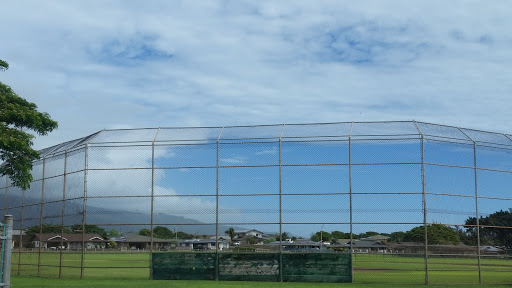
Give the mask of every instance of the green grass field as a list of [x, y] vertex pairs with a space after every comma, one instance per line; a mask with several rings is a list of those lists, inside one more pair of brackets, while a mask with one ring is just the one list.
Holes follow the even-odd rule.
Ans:
[[[95, 252], [87, 253], [84, 258], [84, 280], [79, 281], [81, 273], [81, 254], [66, 252], [61, 254], [57, 251], [41, 253], [39, 275], [44, 278], [58, 278], [60, 272], [63, 279], [58, 281], [48, 280], [54, 283], [66, 283], [73, 280], [80, 285], [95, 282], [94, 286], [81, 286], [71, 285], [78, 287], [113, 287], [108, 285], [109, 281], [133, 283], [139, 283], [139, 287], [146, 287], [144, 283], [158, 283], [162, 281], [148, 281], [150, 253], [107, 253]], [[381, 284], [385, 286], [364, 286], [368, 287], [388, 287], [391, 283], [406, 287], [408, 283], [414, 286], [424, 284], [425, 278], [425, 263], [422, 257], [399, 257], [395, 255], [355, 254], [353, 259], [354, 265], [354, 283], [361, 284]], [[477, 258], [456, 258], [440, 257], [429, 259], [429, 283], [434, 284], [479, 284]], [[481, 275], [483, 284], [512, 284], [512, 259], [483, 258], [481, 262], [482, 270]], [[12, 273], [14, 281], [20, 281], [20, 287], [45, 287], [47, 286], [27, 286], [34, 278], [29, 276], [38, 276], [38, 253], [21, 253], [21, 265], [18, 265], [19, 257], [18, 253], [12, 253], [13, 260]], [[187, 283], [188, 287], [197, 287], [223, 285], [217, 287], [228, 287], [232, 282], [222, 282], [218, 284], [212, 281], [172, 281], [174, 287], [181, 287], [179, 283]], [[234, 282], [243, 287], [280, 287], [288, 283]], [[35, 278], [43, 285], [46, 279]], [[301, 283], [293, 283], [294, 287], [300, 287]], [[58, 265], [62, 260], [62, 267], [60, 271]], [[317, 284], [327, 288], [329, 284]], [[150, 286], [154, 287], [169, 287], [167, 286]], [[106, 286], [101, 286], [104, 281]], [[250, 283], [241, 285], [239, 283]]]
[[[295, 282], [291, 283], [261, 282], [239, 281], [234, 281], [230, 282], [226, 281], [221, 282], [209, 281], [193, 281], [137, 280], [109, 279], [86, 279], [82, 280], [64, 279], [49, 279], [26, 276], [12, 276], [12, 288], [25, 287], [51, 288], [58, 287], [73, 287], [82, 288], [86, 287], [103, 288], [117, 287], [130, 288], [162, 288], [166, 287], [181, 288], [277, 288], [347, 288], [351, 287], [372, 288], [380, 288], [391, 287], [389, 283], [379, 284], [351, 284], [329, 283], [299, 283]], [[510, 287], [510, 285], [494, 285], [459, 285], [459, 287], [489, 288]], [[424, 287], [424, 285], [404, 284], [393, 284], [392, 287], [397, 288], [413, 288]], [[435, 285], [436, 288], [443, 288], [454, 287], [454, 285]]]

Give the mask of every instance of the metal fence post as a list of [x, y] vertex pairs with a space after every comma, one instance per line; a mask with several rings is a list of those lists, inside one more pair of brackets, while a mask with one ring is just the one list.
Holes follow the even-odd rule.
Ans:
[[7, 214], [7, 198], [8, 200], [7, 196], [9, 183], [9, 178], [7, 177], [5, 177], [5, 195], [3, 211], [4, 213], [3, 212], [4, 216], [3, 214], [4, 218]]
[[83, 279], [84, 277], [85, 245], [85, 241], [86, 219], [86, 212], [87, 190], [87, 183], [88, 161], [88, 144], [86, 144], [84, 154], [85, 154], [84, 161], [84, 191], [83, 195], [82, 228], [82, 239], [81, 264], [81, 268], [80, 279]]
[[348, 145], [349, 153], [349, 200], [350, 228], [350, 255], [351, 277], [351, 282], [354, 283], [354, 263], [353, 259], [354, 255], [353, 250], [353, 215], [353, 210], [352, 177], [352, 152], [351, 148], [353, 123], [352, 121], [349, 137], [349, 147]]
[[155, 156], [155, 144], [156, 136], [155, 139], [152, 144], [152, 159], [151, 190], [151, 220], [150, 226], [151, 231], [150, 236], [151, 236], [150, 241], [150, 261], [149, 266], [150, 264], [149, 275], [149, 280], [153, 279], [152, 278], [153, 272], [152, 274], [153, 269], [152, 260], [153, 253], [154, 237], [154, 188], [154, 177], [155, 160], [154, 162]]
[[[224, 128], [223, 126], [220, 132], [216, 142], [216, 211], [216, 234], [215, 263], [215, 281], [219, 281], [219, 272], [220, 268], [218, 248], [219, 248], [219, 193], [219, 144]], [[232, 244], [232, 240], [230, 236], [230, 244]]]
[[40, 277], [41, 259], [41, 249], [42, 243], [41, 239], [43, 231], [42, 229], [43, 225], [43, 218], [44, 198], [45, 183], [46, 157], [43, 161], [42, 182], [41, 198], [40, 205], [40, 227], [39, 233], [40, 231], [39, 237], [38, 258], [37, 273], [38, 277]]
[[6, 229], [6, 235], [4, 241], [4, 246], [5, 248], [4, 252], [3, 265], [4, 265], [3, 269], [3, 273], [2, 277], [3, 287], [10, 287], [10, 279], [11, 265], [12, 245], [12, 241], [13, 219], [13, 215], [6, 215], [4, 219], [5, 224], [4, 229]]
[[475, 192], [475, 204], [477, 232], [477, 250], [478, 266], [478, 270], [479, 284], [482, 284], [481, 271], [481, 253], [480, 244], [481, 246], [480, 239], [480, 224], [479, 220], [480, 216], [479, 213], [478, 196], [478, 192], [477, 171], [477, 158], [476, 147], [476, 143], [477, 142], [473, 141], [474, 151], [474, 170]]
[[425, 247], [424, 249], [425, 271], [425, 285], [429, 285], [429, 280], [428, 257], [428, 236], [427, 215], [426, 192], [425, 169], [425, 156], [424, 141], [424, 137], [422, 133], [421, 138], [421, 158], [422, 188], [422, 195], [423, 209], [424, 231], [424, 243]]
[[282, 236], [283, 232], [282, 231], [282, 136], [284, 131], [285, 125], [284, 123], [283, 126], [279, 140], [279, 278], [280, 282], [283, 282], [283, 261], [282, 252], [283, 254]]
[[23, 243], [23, 236], [21, 231], [23, 231], [24, 227], [24, 212], [25, 194], [26, 192], [24, 188], [22, 191], [22, 200], [20, 226], [19, 240], [18, 247], [18, 260], [17, 271], [17, 275], [20, 275], [21, 271], [21, 265], [22, 261], [21, 254]]
[[424, 236], [424, 243], [425, 247], [424, 250], [425, 272], [425, 285], [429, 284], [428, 256], [428, 237], [427, 216], [426, 193], [426, 188], [425, 165], [425, 153], [424, 142], [425, 142], [423, 133], [419, 127], [416, 121], [413, 122], [420, 136], [421, 144], [421, 171], [422, 193], [422, 204], [423, 214]]
[[64, 236], [65, 214], [66, 192], [66, 188], [67, 166], [67, 151], [66, 149], [64, 158], [64, 165], [63, 184], [62, 205], [61, 226], [61, 238], [59, 250], [60, 250], [59, 261], [59, 279], [62, 278], [62, 265], [63, 251], [62, 247], [64, 246]]

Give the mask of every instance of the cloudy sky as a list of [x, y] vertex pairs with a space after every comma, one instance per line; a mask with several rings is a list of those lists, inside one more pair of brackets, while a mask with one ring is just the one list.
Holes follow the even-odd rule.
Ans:
[[36, 140], [37, 149], [83, 136], [105, 128], [195, 126], [388, 120], [416, 120], [471, 128], [510, 133], [512, 78], [512, 5], [506, 1], [278, 1], [12, 1], [2, 2], [0, 58], [10, 63], [10, 70], [0, 74], [0, 81], [9, 85], [21, 96], [35, 103], [59, 122], [59, 130]]

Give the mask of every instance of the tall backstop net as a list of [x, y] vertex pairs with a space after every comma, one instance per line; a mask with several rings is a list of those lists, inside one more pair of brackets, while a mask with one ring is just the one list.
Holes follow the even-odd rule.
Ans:
[[4, 215], [14, 215], [12, 274], [62, 278], [204, 279], [219, 280], [317, 281], [368, 283], [508, 283], [512, 282], [512, 136], [508, 135], [413, 121], [401, 122], [367, 122], [183, 128], [161, 128], [104, 130], [89, 136], [44, 149], [39, 160], [33, 163], [33, 181], [28, 191], [12, 187], [6, 177], [0, 178], [0, 207]]

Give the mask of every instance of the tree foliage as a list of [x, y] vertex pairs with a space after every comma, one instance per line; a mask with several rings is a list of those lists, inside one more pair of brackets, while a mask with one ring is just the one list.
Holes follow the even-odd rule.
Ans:
[[325, 242], [330, 242], [332, 238], [332, 236], [329, 232], [323, 231], [319, 231], [317, 232], [311, 236], [311, 241], [318, 242], [320, 241]]
[[290, 238], [287, 232], [283, 232], [280, 236], [279, 233], [277, 236], [276, 234], [275, 240], [278, 241], [283, 241]]
[[163, 239], [170, 239], [174, 237], [174, 233], [169, 229], [165, 227], [161, 226], [155, 226], [157, 227], [153, 228], [153, 237]]
[[235, 231], [231, 226], [229, 229], [225, 231], [226, 232], [224, 233], [230, 237], [230, 241], [234, 241], [233, 240], [235, 237]]
[[193, 239], [194, 237], [194, 235], [190, 234], [180, 231], [178, 231], [175, 236], [179, 239]]
[[108, 233], [108, 237], [120, 237], [121, 235], [121, 233], [115, 229], [111, 229]]
[[109, 240], [108, 245], [107, 243], [108, 247], [108, 248], [115, 249], [118, 247], [117, 243], [113, 240]]
[[8, 69], [9, 67], [8, 63], [0, 59], [0, 71], [4, 71]]
[[[457, 232], [453, 229], [447, 226], [439, 224], [435, 224], [431, 225], [427, 225], [428, 244], [460, 244], [460, 238]], [[404, 236], [403, 241], [408, 242], [424, 242], [424, 226], [422, 225], [414, 228], [406, 232]]]
[[[4, 162], [0, 165], [0, 175], [6, 175], [11, 179], [12, 185], [24, 189], [28, 189], [32, 180], [31, 170], [33, 161], [39, 158], [40, 153], [32, 148], [34, 136], [22, 130], [31, 130], [40, 135], [45, 135], [58, 127], [58, 123], [50, 118], [49, 114], [37, 111], [37, 105], [26, 100], [17, 95], [9, 86], [0, 82], [0, 162]], [[7, 70], [9, 66], [7, 62], [0, 60], [0, 70]]]
[[404, 238], [406, 233], [401, 231], [396, 231], [398, 232], [392, 232], [388, 241], [391, 242], [396, 242], [398, 243], [404, 241]]
[[252, 244], [250, 245], [258, 244], [259, 240], [257, 237], [253, 236], [249, 237], [246, 240], [247, 244]]
[[28, 237], [28, 239], [32, 240], [36, 234], [45, 233], [52, 233], [59, 234], [62, 232], [65, 234], [71, 234], [72, 232], [71, 230], [67, 228], [60, 225], [50, 224], [42, 224], [42, 226], [32, 226], [28, 228], [27, 229], [26, 234]]
[[150, 237], [151, 235], [151, 230], [146, 228], [141, 229], [138, 233], [138, 235], [140, 235]]
[[[500, 210], [485, 217], [480, 217], [479, 224], [485, 226], [480, 228], [480, 240], [482, 245], [489, 245], [504, 246], [508, 248], [512, 248], [512, 228], [512, 212]], [[468, 226], [477, 224], [476, 217], [470, 217], [465, 221], [466, 226], [465, 227], [467, 231], [465, 242], [474, 242], [476, 238], [477, 232], [475, 226]], [[497, 226], [495, 227], [488, 227], [490, 226]], [[502, 228], [507, 227], [509, 228]]]
[[379, 233], [374, 231], [369, 231], [359, 234], [360, 239], [361, 238], [365, 238], [377, 235], [379, 235]]
[[[332, 238], [336, 240], [339, 239], [350, 239], [350, 233], [346, 233], [339, 231], [332, 231], [331, 234]], [[359, 239], [359, 236], [354, 234], [352, 234], [352, 239]]]

